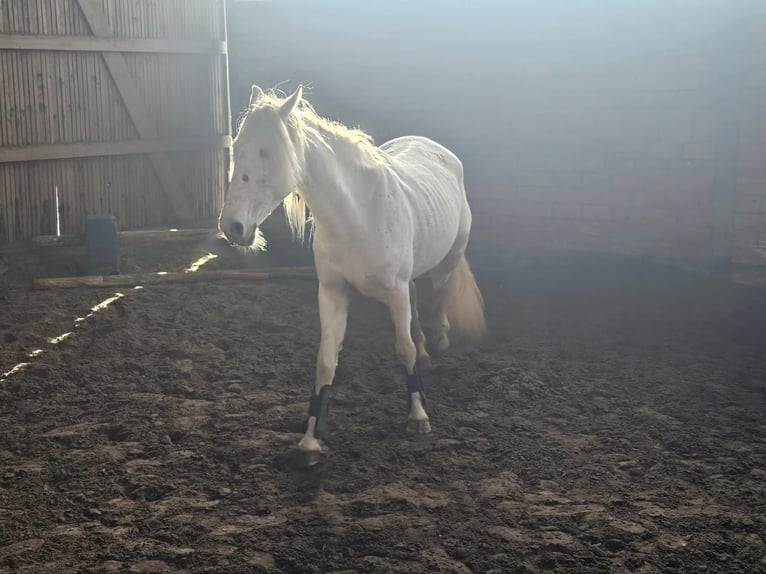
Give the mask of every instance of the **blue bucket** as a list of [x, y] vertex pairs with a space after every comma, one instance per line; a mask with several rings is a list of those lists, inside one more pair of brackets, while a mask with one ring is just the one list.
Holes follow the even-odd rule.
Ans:
[[86, 266], [88, 275], [110, 275], [119, 274], [119, 258], [116, 220], [114, 216], [108, 215], [85, 216], [85, 239], [87, 250], [87, 261]]

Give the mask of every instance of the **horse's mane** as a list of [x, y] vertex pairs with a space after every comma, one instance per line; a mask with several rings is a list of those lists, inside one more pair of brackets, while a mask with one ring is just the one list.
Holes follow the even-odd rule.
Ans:
[[[375, 163], [386, 163], [385, 155], [375, 143], [372, 137], [361, 129], [349, 127], [337, 121], [320, 116], [309, 102], [303, 96], [299, 104], [290, 116], [290, 123], [304, 135], [309, 131], [316, 131], [324, 139], [330, 136], [342, 139], [357, 146], [359, 151]], [[250, 106], [244, 110], [244, 115], [256, 108], [265, 107], [277, 108], [284, 102], [285, 97], [279, 94], [274, 88], [263, 93], [254, 106]]]
[[[387, 161], [385, 153], [375, 144], [371, 136], [359, 128], [351, 128], [339, 122], [320, 116], [313, 107], [304, 97], [289, 116], [289, 124], [299, 138], [317, 144], [321, 144], [331, 149], [328, 140], [334, 138], [341, 140], [353, 145], [364, 159], [375, 165], [385, 165]], [[306, 222], [314, 222], [309, 216], [305, 202], [300, 194], [301, 190], [297, 189], [283, 200], [283, 207], [288, 224], [294, 239], [301, 242], [305, 239]], [[275, 89], [271, 89], [264, 92], [253, 105], [246, 107], [238, 116], [236, 128], [238, 133], [246, 119], [248, 114], [258, 108], [269, 107], [278, 109], [286, 98]], [[314, 231], [312, 226], [309, 233]]]

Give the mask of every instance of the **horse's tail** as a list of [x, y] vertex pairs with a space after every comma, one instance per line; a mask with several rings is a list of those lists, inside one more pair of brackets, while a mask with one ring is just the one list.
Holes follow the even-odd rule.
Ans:
[[450, 276], [445, 288], [444, 299], [445, 310], [450, 326], [450, 339], [454, 341], [469, 344], [476, 344], [485, 338], [487, 331], [484, 313], [484, 302], [473, 273], [465, 257], [462, 256]]

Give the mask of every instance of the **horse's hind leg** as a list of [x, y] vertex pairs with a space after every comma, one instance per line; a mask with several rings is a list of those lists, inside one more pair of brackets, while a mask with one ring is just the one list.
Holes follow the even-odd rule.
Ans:
[[446, 312], [446, 304], [447, 286], [452, 273], [463, 254], [464, 250], [462, 248], [452, 252], [435, 268], [430, 273], [433, 285], [433, 296], [432, 311], [434, 322], [434, 334], [432, 342], [433, 349], [438, 353], [444, 353], [450, 346], [449, 333], [450, 325]]
[[449, 253], [430, 273], [433, 286], [433, 296], [432, 309], [434, 324], [434, 335], [432, 341], [433, 349], [439, 353], [445, 352], [450, 346], [450, 341], [449, 337], [450, 325], [446, 312], [446, 299], [449, 280], [453, 272], [464, 255], [468, 242], [472, 220], [470, 211], [466, 205], [461, 215], [460, 227], [455, 241]]
[[417, 291], [414, 281], [411, 281], [409, 285], [410, 300], [412, 319], [411, 335], [416, 347], [416, 364], [423, 369], [428, 369], [431, 365], [430, 357], [425, 347], [426, 338], [423, 332], [419, 317], [417, 302]]
[[425, 397], [420, 369], [416, 361], [418, 352], [417, 347], [412, 337], [412, 328], [413, 318], [410, 298], [411, 288], [407, 282], [401, 282], [388, 292], [388, 304], [395, 329], [397, 353], [406, 370], [409, 409], [407, 431], [423, 435], [430, 432], [431, 428], [425, 408]]

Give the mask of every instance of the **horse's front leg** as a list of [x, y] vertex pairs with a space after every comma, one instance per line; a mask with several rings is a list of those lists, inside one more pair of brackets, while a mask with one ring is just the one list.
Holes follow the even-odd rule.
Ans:
[[314, 391], [311, 398], [306, 433], [298, 445], [298, 450], [315, 455], [321, 453], [322, 446], [320, 441], [327, 436], [329, 393], [334, 377], [339, 354], [346, 330], [349, 299], [348, 287], [344, 280], [338, 279], [335, 283], [319, 283], [318, 303], [321, 329], [321, 337], [316, 366], [316, 374]]
[[388, 304], [395, 329], [397, 353], [405, 368], [407, 380], [409, 410], [407, 430], [412, 433], [423, 434], [430, 432], [431, 428], [426, 410], [425, 397], [420, 369], [417, 363], [418, 349], [412, 337], [412, 323], [413, 319], [410, 298], [410, 284], [406, 282], [398, 285], [388, 293]]

